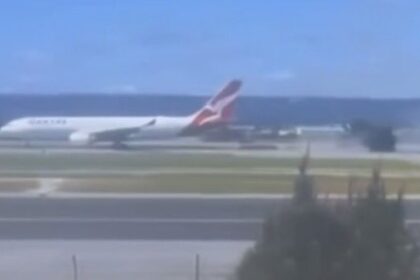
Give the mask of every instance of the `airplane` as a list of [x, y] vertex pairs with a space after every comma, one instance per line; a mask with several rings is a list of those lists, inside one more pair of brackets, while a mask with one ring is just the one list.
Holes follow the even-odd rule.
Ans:
[[153, 116], [131, 117], [68, 117], [64, 116], [50, 117], [26, 117], [13, 120], [7, 123], [0, 128], [0, 137], [17, 139], [26, 141], [59, 139], [68, 140], [70, 143], [78, 145], [91, 145], [98, 142], [111, 142], [116, 147], [124, 146], [124, 142], [136, 139], [164, 139], [177, 137], [197, 135], [204, 130], [229, 123], [232, 117], [234, 104], [238, 96], [238, 93], [242, 83], [240, 80], [232, 80], [200, 109], [196, 112], [188, 116]]

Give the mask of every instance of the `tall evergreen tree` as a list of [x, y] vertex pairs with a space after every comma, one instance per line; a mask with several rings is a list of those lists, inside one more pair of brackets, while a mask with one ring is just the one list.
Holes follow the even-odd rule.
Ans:
[[337, 279], [368, 280], [420, 279], [420, 274], [416, 268], [418, 253], [417, 246], [404, 224], [404, 215], [402, 201], [402, 192], [398, 200], [386, 200], [385, 189], [380, 173], [380, 166], [374, 169], [371, 181], [368, 187], [366, 196], [354, 199], [349, 188], [349, 199], [341, 201], [338, 207], [331, 207], [318, 201], [315, 194], [313, 178], [307, 173], [309, 158], [308, 152], [301, 163], [295, 183], [294, 196], [290, 204], [274, 215], [268, 218], [263, 228], [261, 237], [253, 248], [246, 254], [237, 270], [237, 279], [242, 280], [333, 280]]

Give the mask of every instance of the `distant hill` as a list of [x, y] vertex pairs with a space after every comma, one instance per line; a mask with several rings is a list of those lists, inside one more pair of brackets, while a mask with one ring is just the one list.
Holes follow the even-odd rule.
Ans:
[[[241, 97], [237, 105], [236, 123], [242, 124], [270, 126], [279, 125], [320, 125], [338, 123], [344, 123], [357, 118], [365, 119], [381, 123], [399, 126], [420, 125], [420, 99], [389, 99], [337, 98], [319, 98], [315, 97], [305, 98], [271, 97]], [[206, 101], [207, 97], [182, 96], [103, 94], [67, 94], [47, 95], [1, 94], [0, 99], [0, 122], [4, 123], [14, 118], [29, 116], [55, 116], [59, 115], [78, 116], [100, 116], [173, 115], [186, 115], [197, 109]]]

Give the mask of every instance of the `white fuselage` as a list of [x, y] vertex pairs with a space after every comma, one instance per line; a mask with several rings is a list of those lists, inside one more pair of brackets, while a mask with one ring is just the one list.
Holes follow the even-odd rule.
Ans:
[[27, 117], [13, 120], [0, 128], [0, 137], [27, 140], [68, 140], [71, 142], [79, 144], [91, 144], [97, 142], [112, 142], [116, 144], [120, 144], [124, 141], [135, 139], [152, 139], [171, 138], [188, 134], [195, 133], [216, 125], [225, 123], [229, 121], [232, 114], [233, 104], [236, 100], [241, 83], [241, 80], [232, 80], [197, 111], [189, 116], [178, 117], [158, 116], [130, 117], [67, 117], [63, 116], [49, 117]]
[[[183, 117], [147, 116], [145, 117], [32, 117], [17, 119], [8, 123], [0, 129], [0, 134], [4, 137], [32, 140], [68, 140], [73, 133], [89, 133], [97, 131], [109, 131], [133, 127], [142, 127], [139, 131], [131, 135], [130, 139], [168, 138], [175, 137], [179, 135], [188, 125], [192, 117]], [[143, 125], [153, 120], [153, 125], [143, 127]]]

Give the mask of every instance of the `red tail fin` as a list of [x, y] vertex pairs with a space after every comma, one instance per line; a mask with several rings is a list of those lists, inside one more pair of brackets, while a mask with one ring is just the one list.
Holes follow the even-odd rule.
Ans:
[[227, 123], [231, 120], [233, 113], [233, 109], [236, 98], [237, 100], [238, 92], [242, 83], [240, 80], [232, 80], [220, 91], [211, 99], [207, 102], [205, 106], [194, 115], [192, 123], [192, 126], [199, 127], [210, 124]]

